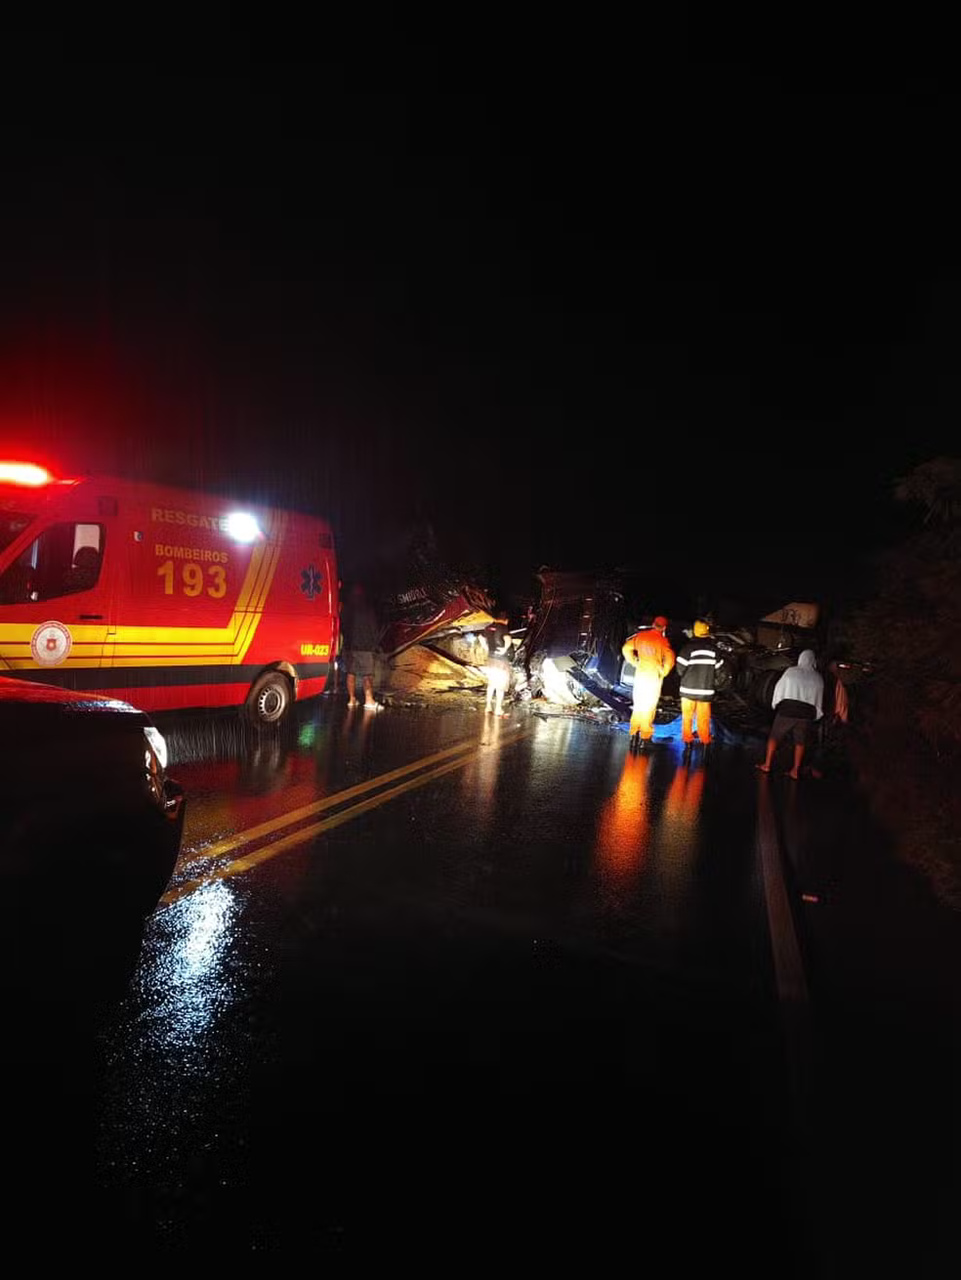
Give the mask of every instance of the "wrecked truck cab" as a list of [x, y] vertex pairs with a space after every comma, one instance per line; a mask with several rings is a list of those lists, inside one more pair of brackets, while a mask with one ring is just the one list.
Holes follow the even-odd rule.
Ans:
[[622, 664], [621, 646], [626, 632], [624, 593], [618, 578], [585, 571], [554, 570], [543, 566], [535, 576], [537, 591], [528, 612], [528, 625], [519, 654], [529, 680], [529, 696], [565, 708], [608, 708], [619, 717], [623, 713], [624, 697], [613, 692], [619, 683]]
[[388, 584], [378, 593], [379, 612], [383, 621], [377, 675], [378, 686], [394, 696], [432, 699], [437, 695], [484, 691], [487, 683], [483, 668], [490, 653], [483, 633], [496, 624], [507, 622], [489, 590], [445, 565], [429, 530], [420, 532], [402, 562], [391, 565]]

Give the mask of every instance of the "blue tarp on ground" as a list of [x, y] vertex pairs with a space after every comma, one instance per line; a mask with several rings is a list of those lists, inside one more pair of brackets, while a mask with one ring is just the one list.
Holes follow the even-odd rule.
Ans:
[[[714, 741], [724, 746], [754, 744], [758, 738], [754, 735], [729, 729], [715, 714], [712, 718], [712, 729]], [[682, 718], [678, 714], [674, 719], [664, 722], [654, 722], [654, 742], [670, 742], [682, 747]], [[629, 722], [619, 722], [616, 728], [625, 734], [629, 734]]]

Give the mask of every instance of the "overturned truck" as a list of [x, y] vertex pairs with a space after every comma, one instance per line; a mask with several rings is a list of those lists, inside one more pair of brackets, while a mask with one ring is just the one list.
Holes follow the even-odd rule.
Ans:
[[485, 679], [482, 668], [488, 656], [488, 649], [481, 633], [497, 621], [492, 600], [484, 593], [463, 582], [450, 596], [434, 596], [412, 589], [382, 635], [381, 648], [385, 669], [383, 682], [395, 694], [436, 693], [484, 687]]
[[570, 709], [577, 708], [592, 712], [603, 706], [617, 719], [630, 717], [630, 694], [619, 686], [622, 668], [621, 646], [628, 632], [624, 591], [619, 578], [580, 571], [560, 571], [543, 568], [535, 575], [538, 589], [529, 613], [529, 623], [519, 651], [528, 696]]
[[380, 642], [380, 668], [377, 674], [378, 686], [396, 696], [431, 695], [483, 689], [487, 681], [482, 669], [489, 652], [482, 632], [504, 618], [496, 611], [494, 599], [487, 589], [468, 580], [445, 565], [429, 535], [414, 545], [406, 562], [378, 592], [383, 627]]

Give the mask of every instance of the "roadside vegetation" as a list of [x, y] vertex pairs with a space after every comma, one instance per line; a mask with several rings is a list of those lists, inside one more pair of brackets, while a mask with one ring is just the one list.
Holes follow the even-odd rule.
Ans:
[[871, 596], [845, 619], [844, 630], [852, 658], [871, 664], [872, 672], [858, 701], [850, 737], [852, 760], [873, 810], [894, 839], [901, 856], [924, 871], [941, 898], [961, 910], [961, 582], [961, 459], [939, 458], [922, 464], [896, 484], [896, 497], [916, 510], [917, 525], [901, 544], [889, 550], [877, 561]]

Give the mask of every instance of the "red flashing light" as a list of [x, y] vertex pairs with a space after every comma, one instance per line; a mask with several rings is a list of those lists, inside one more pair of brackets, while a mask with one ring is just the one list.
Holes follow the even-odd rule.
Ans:
[[54, 477], [43, 467], [30, 463], [0, 461], [0, 483], [7, 483], [31, 487], [39, 487], [50, 483]]

